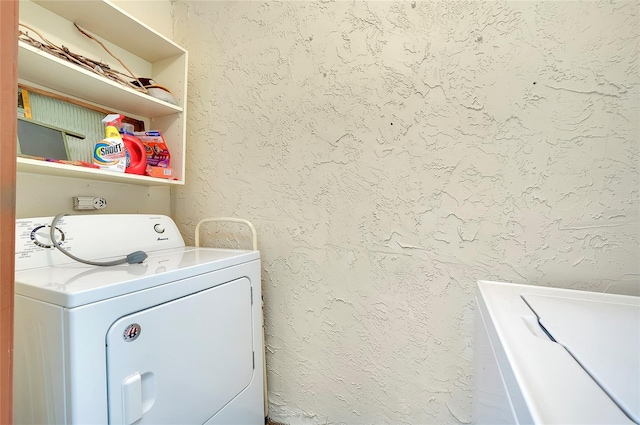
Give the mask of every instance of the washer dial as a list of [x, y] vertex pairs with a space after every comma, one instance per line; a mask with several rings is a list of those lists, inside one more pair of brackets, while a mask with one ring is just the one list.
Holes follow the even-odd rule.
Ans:
[[[35, 245], [45, 248], [54, 248], [50, 236], [50, 225], [43, 225], [35, 228], [31, 231], [30, 238]], [[55, 240], [58, 245], [65, 240], [65, 236], [63, 232], [57, 227], [56, 227], [54, 231]]]

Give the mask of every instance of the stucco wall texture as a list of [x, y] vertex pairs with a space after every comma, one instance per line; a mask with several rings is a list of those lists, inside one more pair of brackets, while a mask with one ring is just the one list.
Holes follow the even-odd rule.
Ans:
[[472, 421], [474, 296], [476, 280], [483, 279], [638, 294], [639, 290], [640, 2], [185, 2], [173, 3], [175, 40], [190, 50], [187, 185], [172, 191], [173, 213], [184, 233], [191, 234], [197, 220], [207, 216], [231, 215], [250, 219], [257, 228], [263, 265], [270, 417], [291, 424], [452, 424]]

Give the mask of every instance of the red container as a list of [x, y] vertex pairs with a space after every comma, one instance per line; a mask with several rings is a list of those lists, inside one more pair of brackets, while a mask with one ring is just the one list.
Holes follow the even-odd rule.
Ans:
[[126, 166], [125, 173], [144, 175], [146, 170], [146, 165], [147, 165], [145, 148], [142, 142], [137, 138], [131, 135], [125, 133], [121, 135], [125, 146], [126, 154]]

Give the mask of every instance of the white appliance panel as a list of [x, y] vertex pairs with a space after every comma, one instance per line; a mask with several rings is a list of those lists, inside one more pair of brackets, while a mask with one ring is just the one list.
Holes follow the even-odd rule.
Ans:
[[[63, 247], [71, 253], [82, 258], [93, 260], [103, 259], [107, 257], [121, 257], [138, 250], [153, 251], [180, 247], [184, 246], [184, 241], [176, 225], [169, 217], [161, 215], [103, 214], [99, 215], [74, 215], [62, 217], [56, 224], [58, 239]], [[16, 256], [15, 267], [16, 271], [65, 264], [78, 264], [52, 247], [49, 232], [53, 217], [22, 218], [16, 221]]]
[[[502, 353], [500, 349], [494, 349], [491, 341], [495, 341], [495, 337], [489, 335], [491, 328], [485, 325], [483, 316], [478, 307], [475, 313], [474, 330], [475, 334], [474, 349], [474, 376], [476, 383], [474, 398], [474, 423], [478, 424], [489, 423], [483, 418], [490, 418], [491, 425], [510, 425], [520, 423], [533, 423], [527, 408], [516, 409], [521, 418], [517, 418], [513, 405], [518, 403], [524, 405], [521, 393], [513, 391], [508, 393], [507, 388], [513, 388], [513, 382], [507, 385], [505, 381], [511, 380], [513, 376], [511, 371], [503, 372], [500, 364], [509, 366], [507, 361], [498, 362], [498, 356]], [[521, 417], [527, 415], [526, 419]]]
[[[248, 279], [243, 278], [121, 318], [112, 325], [107, 334], [107, 359], [109, 406], [109, 423], [114, 424], [147, 424], [204, 423], [250, 384], [254, 374], [253, 344], [252, 337], [251, 286]], [[138, 324], [141, 330], [136, 338], [128, 341], [123, 337], [128, 326]]]
[[[538, 317], [523, 298], [534, 299], [530, 296], [550, 296], [599, 303], [609, 303], [635, 306], [640, 305], [640, 299], [636, 297], [515, 284], [502, 282], [478, 281], [477, 301], [480, 322], [476, 328], [476, 346], [485, 346], [485, 356], [474, 359], [476, 382], [476, 390], [474, 394], [474, 423], [492, 425], [513, 417], [512, 423], [555, 424], [634, 424], [632, 420], [594, 380], [564, 346], [550, 339], [538, 322]], [[606, 346], [593, 339], [585, 346], [603, 353], [607, 353]], [[640, 352], [632, 351], [629, 358], [640, 359]], [[633, 365], [617, 364], [624, 370], [633, 370]], [[632, 332], [623, 337], [639, 339], [640, 335]], [[594, 320], [607, 320], [594, 310]], [[584, 333], [585, 327], [577, 326], [580, 332]], [[561, 317], [566, 309], [556, 313]], [[618, 314], [614, 309], [610, 314]], [[614, 328], [610, 333], [616, 333]]]
[[566, 348], [585, 370], [632, 420], [640, 424], [640, 302], [636, 305], [541, 295], [524, 294], [523, 298], [536, 314], [539, 321], [556, 342]]
[[29, 405], [24, 408], [14, 410], [14, 422], [18, 424], [61, 424], [66, 423], [64, 380], [65, 371], [63, 342], [66, 336], [62, 324], [63, 308], [16, 295], [14, 307], [16, 312], [29, 311], [31, 315], [15, 314], [14, 327], [15, 338], [14, 347], [14, 369], [24, 373], [14, 375], [13, 392], [14, 400], [29, 400]]

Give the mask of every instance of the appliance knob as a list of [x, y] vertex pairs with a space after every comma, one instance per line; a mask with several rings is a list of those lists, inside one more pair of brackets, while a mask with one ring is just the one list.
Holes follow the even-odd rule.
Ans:
[[[41, 226], [34, 228], [31, 232], [30, 238], [35, 245], [45, 248], [54, 248], [50, 236], [50, 230], [51, 226], [47, 225], [45, 226]], [[58, 244], [65, 240], [65, 235], [60, 229], [56, 227], [54, 231], [55, 239]]]
[[158, 233], [164, 233], [165, 229], [161, 224], [155, 224], [154, 226], [154, 230]]

